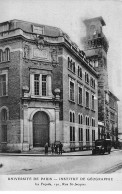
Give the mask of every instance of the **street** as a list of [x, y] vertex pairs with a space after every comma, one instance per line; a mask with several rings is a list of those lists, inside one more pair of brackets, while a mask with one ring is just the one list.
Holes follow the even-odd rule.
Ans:
[[82, 151], [69, 153], [65, 153], [61, 156], [59, 155], [47, 155], [49, 156], [37, 155], [33, 156], [29, 155], [21, 156], [23, 155], [9, 155], [1, 154], [0, 157], [0, 173], [1, 175], [20, 174], [89, 174], [110, 173], [122, 173], [122, 150], [113, 150], [109, 156], [108, 154], [102, 155], [92, 155], [90, 150], [88, 151]]

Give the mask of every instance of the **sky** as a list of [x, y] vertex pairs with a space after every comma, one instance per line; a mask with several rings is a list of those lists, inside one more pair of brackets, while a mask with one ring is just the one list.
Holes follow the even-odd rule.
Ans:
[[0, 23], [6, 21], [6, 20], [17, 19], [33, 22], [41, 24], [53, 26], [61, 28], [65, 32], [69, 35], [72, 41], [77, 43], [77, 45], [83, 50], [82, 39], [85, 35], [85, 27], [82, 20], [95, 17], [102, 16], [106, 24], [103, 29], [103, 31], [109, 42], [109, 48], [107, 56], [108, 64], [108, 71], [109, 87], [112, 92], [119, 98], [119, 129], [122, 133], [122, 73], [122, 16], [122, 0], [0, 0]]

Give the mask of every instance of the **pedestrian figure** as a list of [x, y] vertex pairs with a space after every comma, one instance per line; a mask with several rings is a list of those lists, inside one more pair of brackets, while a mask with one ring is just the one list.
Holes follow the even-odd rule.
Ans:
[[59, 154], [62, 154], [62, 148], [63, 146], [61, 142], [60, 141], [59, 148]]
[[53, 142], [51, 147], [52, 155], [54, 152], [54, 146]]
[[48, 143], [46, 143], [45, 146], [45, 154], [48, 154]]
[[56, 155], [57, 153], [57, 146], [58, 145], [54, 144], [55, 152]]

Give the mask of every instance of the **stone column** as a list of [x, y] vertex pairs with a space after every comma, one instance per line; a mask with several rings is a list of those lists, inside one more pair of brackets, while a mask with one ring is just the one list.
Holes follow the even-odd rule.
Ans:
[[23, 106], [23, 149], [24, 151], [28, 151], [29, 149], [29, 130], [28, 123], [29, 125], [28, 120], [28, 104], [25, 102]]

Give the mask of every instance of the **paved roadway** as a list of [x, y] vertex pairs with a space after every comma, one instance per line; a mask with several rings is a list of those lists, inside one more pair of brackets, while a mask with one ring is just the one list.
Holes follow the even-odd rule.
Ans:
[[[2, 154], [0, 154], [0, 164], [4, 165], [0, 168], [0, 173], [1, 175], [18, 174], [81, 174], [108, 173], [112, 173], [119, 169], [120, 168], [122, 168], [122, 150], [113, 150], [109, 156], [108, 154], [102, 155], [98, 155], [92, 156], [90, 151], [75, 152], [73, 153], [64, 154], [61, 156], [50, 156], [52, 155], [46, 156], [39, 155], [35, 156], [23, 156], [18, 154], [13, 156], [9, 155], [9, 156]], [[119, 170], [119, 173], [122, 173], [122, 170]]]

